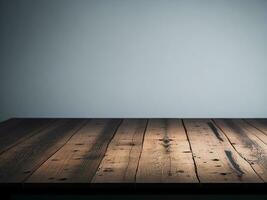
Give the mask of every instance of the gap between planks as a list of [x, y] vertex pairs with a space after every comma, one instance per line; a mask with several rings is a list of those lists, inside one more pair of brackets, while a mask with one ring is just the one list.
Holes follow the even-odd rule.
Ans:
[[187, 130], [188, 136], [191, 143], [194, 156], [200, 181], [206, 183], [213, 182], [217, 183], [220, 182], [262, 182], [246, 160], [243, 159], [240, 155], [236, 153], [232, 146], [220, 130], [216, 126], [211, 120], [207, 119], [195, 119], [197, 120], [189, 119], [184, 120], [185, 126]]
[[214, 121], [217, 125], [222, 131], [228, 139], [230, 143], [236, 150], [250, 165], [258, 176], [265, 182], [267, 182], [267, 154], [266, 156], [267, 147], [265, 143], [263, 142], [261, 138], [266, 138], [264, 132], [260, 131], [243, 120], [237, 119], [234, 120], [230, 119], [215, 119]]
[[173, 183], [194, 182], [198, 182], [195, 172], [193, 159], [192, 158], [192, 153], [190, 150], [189, 144], [181, 120], [175, 119], [150, 119], [146, 131], [144, 138], [143, 148], [136, 176], [136, 183]]
[[89, 122], [81, 129], [58, 151], [38, 168], [35, 172], [27, 181], [28, 182], [90, 182], [96, 171], [106, 151], [107, 146], [112, 138], [119, 127], [122, 120], [104, 119], [94, 119]]
[[67, 141], [75, 132], [82, 125], [83, 121], [77, 120], [67, 120], [59, 120], [55, 123], [50, 124], [47, 128], [37, 133], [29, 138], [23, 142], [10, 149], [4, 153], [0, 155], [0, 182], [22, 182], [30, 176], [35, 170], [39, 168], [41, 164], [45, 161], [59, 149], [64, 145], [65, 141]]
[[[200, 164], [197, 154], [202, 152], [194, 150], [196, 146], [190, 138], [195, 134], [191, 130], [187, 130], [186, 120], [181, 120], [181, 124], [192, 155], [192, 162], [194, 166], [195, 182], [259, 182], [267, 180], [266, 141], [266, 132], [267, 128], [265, 125], [261, 127], [253, 121], [241, 120], [232, 120], [236, 128], [229, 127], [224, 121], [219, 119], [209, 120], [200, 123], [200, 131], [202, 129], [208, 133], [210, 138], [221, 148], [221, 157], [225, 158], [224, 164], [229, 171], [220, 175], [216, 175], [217, 178], [212, 179], [213, 175], [208, 176], [203, 176], [203, 164]], [[155, 124], [155, 119], [149, 119], [142, 128], [143, 132], [142, 136], [138, 141], [142, 143], [138, 146], [140, 153], [136, 158], [137, 162], [135, 170], [131, 170], [131, 175], [129, 179], [124, 178], [128, 176], [118, 176], [110, 175], [106, 176], [106, 182], [184, 182], [186, 181], [176, 177], [172, 167], [167, 165], [172, 176], [166, 176], [165, 170], [162, 166], [163, 161], [172, 160], [171, 156], [166, 153], [166, 146], [178, 147], [169, 134], [169, 130], [174, 129], [170, 124], [175, 123], [175, 119], [168, 119], [158, 120]], [[93, 173], [85, 179], [73, 178], [73, 182], [81, 180], [88, 182], [91, 178], [93, 182], [105, 182], [104, 176], [98, 176], [106, 170], [105, 174], [112, 174], [105, 166], [108, 152], [113, 140], [117, 140], [116, 137], [118, 132], [122, 127], [124, 120], [116, 126], [111, 126], [114, 130], [103, 143], [96, 142], [96, 147], [95, 149], [99, 156], [97, 161], [91, 167]], [[38, 168], [34, 168], [32, 172], [33, 176], [28, 176], [26, 182], [38, 182], [42, 179], [37, 175], [46, 163], [51, 161], [59, 152], [63, 151], [67, 143], [86, 125], [83, 125], [80, 129], [73, 134], [69, 140], [41, 164]], [[156, 144], [155, 155], [158, 155], [158, 160], [155, 160], [156, 156], [153, 157], [153, 150], [151, 156], [145, 151], [144, 144], [146, 141], [146, 146], [152, 144]], [[146, 166], [141, 163], [149, 163], [152, 160], [158, 166], [152, 170], [153, 166]], [[249, 148], [245, 146], [246, 142], [248, 143], [252, 142], [252, 146], [256, 151], [249, 152]], [[133, 146], [130, 144], [125, 144], [131, 149], [127, 149], [123, 143], [121, 146], [125, 147], [126, 151], [131, 153]], [[69, 179], [64, 179], [65, 175], [57, 179], [59, 182], [66, 181], [71, 181], [71, 175]], [[47, 176], [43, 175], [44, 182], [54, 182], [54, 180], [46, 180]], [[236, 138], [240, 138], [240, 144], [235, 144]], [[85, 165], [80, 168], [84, 172], [87, 165], [85, 161]], [[146, 178], [148, 174], [152, 175], [152, 179]], [[168, 142], [168, 146], [163, 140], [167, 138]], [[129, 163], [123, 165], [126, 170]], [[264, 152], [260, 155], [257, 154], [257, 151]], [[214, 127], [210, 127], [209, 123], [213, 124]], [[150, 136], [146, 138], [147, 131]], [[253, 160], [261, 158], [262, 156], [263, 160]], [[73, 173], [79, 173], [78, 169]], [[246, 137], [240, 137], [240, 134]], [[239, 178], [241, 173], [242, 179]], [[160, 167], [163, 171], [159, 171]], [[145, 174], [141, 172], [145, 170]], [[122, 163], [118, 162], [120, 166]], [[241, 163], [248, 163], [246, 164], [239, 164]], [[202, 140], [204, 137], [200, 137]]]

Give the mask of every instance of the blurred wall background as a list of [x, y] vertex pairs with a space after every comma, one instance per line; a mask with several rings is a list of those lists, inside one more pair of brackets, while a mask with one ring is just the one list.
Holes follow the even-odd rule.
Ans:
[[12, 117], [243, 117], [267, 117], [267, 0], [119, 0], [0, 0], [0, 121]]

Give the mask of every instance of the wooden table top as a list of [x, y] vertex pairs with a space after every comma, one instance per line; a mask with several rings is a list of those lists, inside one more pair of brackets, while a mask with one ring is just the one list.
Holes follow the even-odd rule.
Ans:
[[187, 183], [230, 183], [263, 183], [267, 181], [267, 119], [261, 119], [43, 119], [13, 118], [0, 124], [0, 183], [4, 184], [9, 183], [75, 183], [106, 184], [110, 183], [131, 184], [153, 183], [158, 184], [164, 183], [168, 184]]

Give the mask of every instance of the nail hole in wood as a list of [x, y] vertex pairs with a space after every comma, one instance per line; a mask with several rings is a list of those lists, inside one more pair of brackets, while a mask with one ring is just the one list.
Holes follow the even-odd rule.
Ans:
[[79, 146], [84, 145], [84, 143], [76, 143], [75, 145]]
[[112, 172], [114, 170], [111, 168], [106, 168], [102, 171], [107, 172]]
[[191, 153], [191, 151], [183, 151], [183, 153]]
[[61, 178], [58, 180], [63, 181], [67, 180], [67, 178]]

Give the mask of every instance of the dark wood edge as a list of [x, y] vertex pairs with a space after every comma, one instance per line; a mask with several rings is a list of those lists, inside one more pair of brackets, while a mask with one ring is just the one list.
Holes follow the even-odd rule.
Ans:
[[4, 194], [8, 195], [34, 195], [32, 194], [40, 195], [47, 194], [45, 195], [58, 194], [70, 194], [68, 195], [76, 194], [83, 195], [92, 194], [108, 194], [106, 195], [115, 194], [119, 195], [124, 194], [188, 194], [192, 195], [207, 194], [225, 194], [223, 195], [232, 194], [267, 194], [267, 183], [152, 183], [107, 183], [92, 183], [94, 184], [86, 183], [20, 183], [0, 183], [0, 189]]

